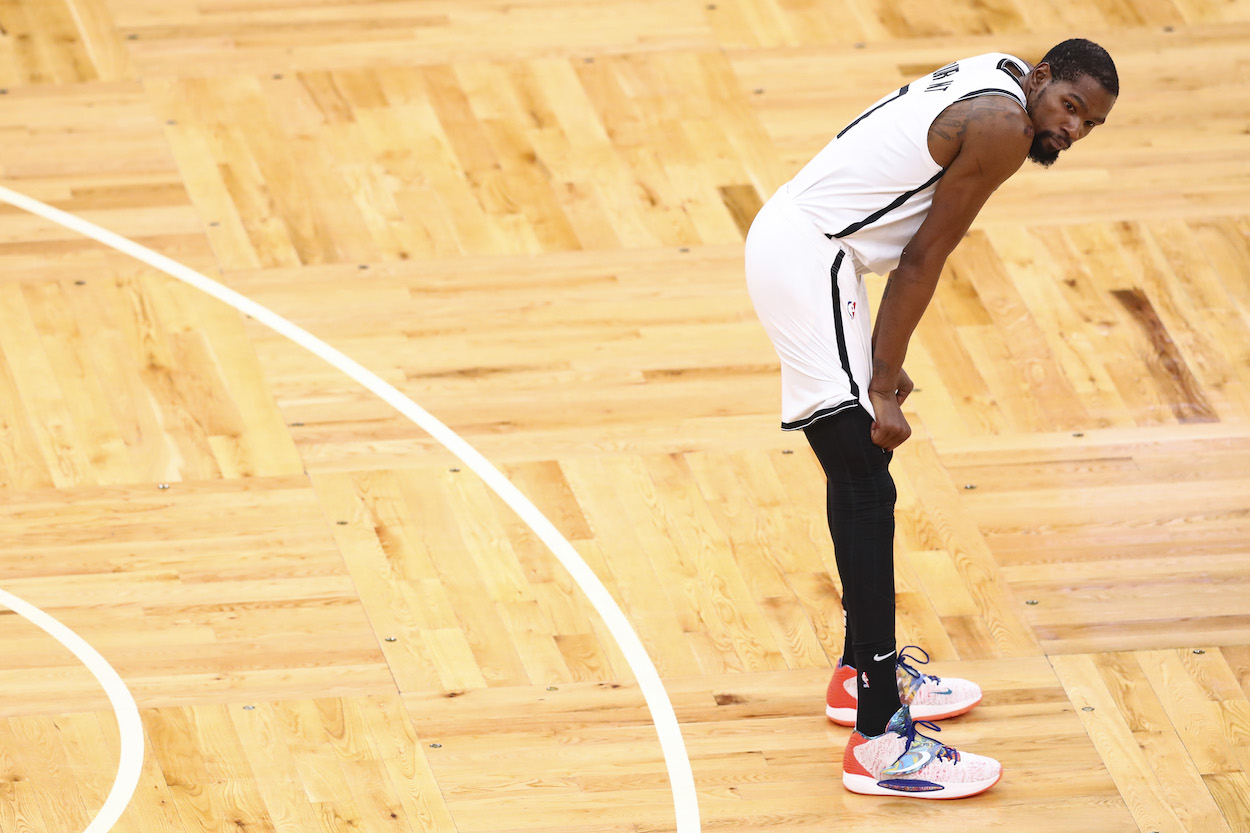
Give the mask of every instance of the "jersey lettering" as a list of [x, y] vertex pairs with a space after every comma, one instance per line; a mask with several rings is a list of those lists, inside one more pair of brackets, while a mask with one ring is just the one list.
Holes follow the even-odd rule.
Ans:
[[954, 81], [953, 77], [959, 70], [959, 64], [956, 62], [934, 72], [931, 76], [935, 81], [926, 88], [925, 92], [940, 91], [944, 91], [950, 87]]

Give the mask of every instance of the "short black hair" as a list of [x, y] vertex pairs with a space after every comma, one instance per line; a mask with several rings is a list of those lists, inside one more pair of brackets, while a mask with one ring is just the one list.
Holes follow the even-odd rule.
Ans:
[[1085, 39], [1075, 38], [1061, 42], [1050, 49], [1042, 59], [1041, 63], [1046, 63], [1050, 66], [1052, 79], [1074, 83], [1082, 75], [1088, 75], [1114, 96], [1118, 96], [1119, 90], [1118, 75], [1112, 58], [1104, 48], [1093, 42]]

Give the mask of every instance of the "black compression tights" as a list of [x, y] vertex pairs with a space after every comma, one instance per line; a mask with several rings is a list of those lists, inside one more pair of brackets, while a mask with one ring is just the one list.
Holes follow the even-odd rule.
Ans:
[[843, 605], [846, 615], [847, 643], [855, 654], [843, 659], [860, 671], [857, 728], [866, 735], [880, 734], [899, 705], [895, 676], [895, 591], [893, 561], [894, 514], [897, 492], [888, 468], [893, 454], [873, 444], [869, 436], [873, 418], [861, 407], [821, 419], [803, 429], [827, 477], [827, 511], [838, 570], [843, 586]]

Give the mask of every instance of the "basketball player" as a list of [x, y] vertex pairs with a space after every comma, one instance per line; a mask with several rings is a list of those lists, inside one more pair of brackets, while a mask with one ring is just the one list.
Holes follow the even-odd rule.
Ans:
[[[963, 714], [981, 700], [981, 689], [969, 681], [925, 675], [914, 666], [928, 660], [896, 650], [893, 558], [895, 487], [888, 469], [893, 451], [911, 435], [901, 407], [914, 386], [903, 367], [909, 340], [931, 298], [945, 262], [991, 194], [1029, 159], [1044, 166], [1105, 121], [1118, 95], [1118, 76], [1109, 53], [1086, 39], [1058, 43], [1035, 67], [1012, 55], [993, 53], [956, 61], [889, 94], [859, 115], [759, 211], [746, 240], [746, 274], [753, 304], [781, 359], [783, 430], [803, 430], [827, 477], [827, 510], [844, 597], [846, 632], [843, 654], [827, 692], [826, 714], [837, 723], [855, 726], [843, 756], [843, 784], [854, 793], [955, 799], [984, 792], [1000, 779], [1003, 767], [991, 758], [959, 752], [917, 732], [915, 723]], [[872, 332], [863, 273], [889, 274]]]

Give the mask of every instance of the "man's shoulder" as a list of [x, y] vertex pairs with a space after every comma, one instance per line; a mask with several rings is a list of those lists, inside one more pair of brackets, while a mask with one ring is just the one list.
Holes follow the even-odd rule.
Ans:
[[1026, 149], [1034, 134], [1032, 120], [1023, 107], [1014, 99], [998, 95], [981, 95], [953, 105], [966, 107], [962, 114], [966, 118], [968, 127], [967, 137], [973, 141], [1004, 142], [1012, 145], [1024, 142]]
[[1015, 98], [1000, 95], [985, 94], [956, 101], [946, 107], [932, 125], [931, 132], [947, 131], [963, 137], [973, 137], [994, 140], [1027, 135], [1031, 141], [1032, 121], [1025, 110]]
[[1034, 138], [1034, 130], [1031, 118], [1015, 101], [1001, 96], [983, 96], [965, 102], [971, 106], [967, 116], [968, 127], [960, 153], [978, 160], [978, 168], [990, 176], [1005, 179], [1017, 170], [1026, 158]]

